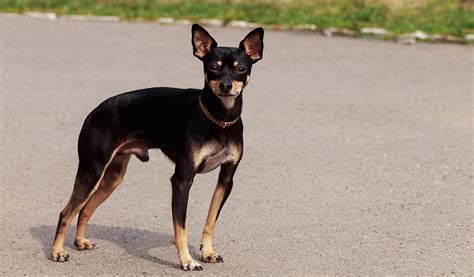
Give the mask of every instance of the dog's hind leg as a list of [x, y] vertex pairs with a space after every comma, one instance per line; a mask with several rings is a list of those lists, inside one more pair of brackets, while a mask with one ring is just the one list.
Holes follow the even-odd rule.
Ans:
[[93, 249], [94, 245], [90, 240], [86, 239], [86, 226], [89, 220], [96, 209], [100, 205], [106, 200], [121, 183], [125, 174], [131, 154], [125, 154], [117, 153], [107, 167], [103, 176], [97, 189], [87, 202], [80, 212], [79, 215], [75, 241], [76, 249]]
[[68, 203], [60, 214], [55, 237], [51, 252], [52, 260], [58, 262], [63, 262], [68, 260], [69, 256], [63, 247], [64, 241], [69, 225], [78, 212], [83, 208], [87, 201], [96, 190], [104, 173], [105, 169], [115, 154], [110, 151], [103, 151], [103, 153], [109, 153], [109, 155], [100, 155], [101, 158], [88, 158], [84, 157], [80, 158], [79, 165], [72, 194]]

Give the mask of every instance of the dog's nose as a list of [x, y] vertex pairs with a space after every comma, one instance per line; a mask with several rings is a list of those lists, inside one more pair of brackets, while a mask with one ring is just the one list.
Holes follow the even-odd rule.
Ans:
[[228, 81], [222, 81], [219, 83], [219, 87], [221, 91], [227, 93], [225, 92], [229, 92], [232, 88], [232, 83]]

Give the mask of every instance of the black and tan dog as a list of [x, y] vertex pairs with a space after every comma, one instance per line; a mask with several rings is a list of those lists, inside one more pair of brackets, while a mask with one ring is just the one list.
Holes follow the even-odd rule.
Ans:
[[172, 190], [172, 212], [175, 232], [174, 241], [182, 268], [186, 270], [202, 270], [202, 266], [191, 257], [188, 248], [186, 222], [186, 213], [189, 193], [195, 174], [208, 172], [220, 166], [220, 172], [202, 235], [202, 258], [204, 262], [214, 263], [223, 261], [222, 257], [215, 252], [212, 245], [212, 238], [219, 213], [231, 191], [233, 184], [233, 176], [243, 155], [243, 125], [240, 116], [242, 108], [242, 93], [249, 80], [252, 64], [261, 59], [263, 52], [263, 28], [258, 28], [250, 32], [240, 43], [239, 48], [227, 47], [217, 47], [217, 43], [204, 28], [196, 24], [192, 28], [192, 42], [194, 55], [203, 61], [205, 84], [203, 89], [151, 88], [124, 93], [107, 99], [88, 115], [81, 130], [78, 143], [79, 164], [72, 194], [68, 203], [60, 214], [58, 225], [51, 254], [53, 260], [60, 262], [67, 261], [69, 257], [63, 247], [64, 240], [69, 225], [77, 213], [79, 214], [75, 244], [78, 249], [94, 249], [94, 244], [85, 237], [86, 225], [96, 208], [107, 199], [122, 181], [132, 154], [136, 156], [143, 162], [148, 161], [148, 149], [158, 148], [175, 163], [175, 171], [171, 178]]

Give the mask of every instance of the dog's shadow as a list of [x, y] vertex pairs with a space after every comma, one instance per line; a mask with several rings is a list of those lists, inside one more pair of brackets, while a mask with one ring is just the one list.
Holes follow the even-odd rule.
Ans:
[[[157, 232], [133, 228], [96, 225], [88, 225], [88, 237], [101, 240], [109, 241], [119, 246], [129, 254], [153, 262], [175, 268], [180, 268], [179, 264], [175, 262], [164, 260], [149, 254], [150, 250], [157, 247], [171, 247], [173, 238], [171, 235], [163, 234]], [[30, 228], [30, 232], [33, 238], [41, 243], [43, 252], [47, 258], [50, 258], [50, 252], [54, 234], [56, 230], [56, 226], [41, 225], [41, 226]], [[65, 241], [65, 245], [73, 249], [75, 248], [73, 244], [74, 239], [73, 234], [76, 226], [70, 225], [70, 231]], [[196, 256], [195, 248], [189, 245], [191, 255]]]

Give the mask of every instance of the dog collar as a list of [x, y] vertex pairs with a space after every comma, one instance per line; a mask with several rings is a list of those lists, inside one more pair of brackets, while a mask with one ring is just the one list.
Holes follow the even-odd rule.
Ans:
[[240, 116], [238, 116], [235, 120], [231, 121], [221, 121], [217, 119], [213, 116], [210, 113], [204, 105], [201, 99], [201, 96], [199, 96], [199, 102], [201, 109], [208, 119], [210, 120], [214, 123], [218, 125], [222, 128], [224, 129], [225, 128], [231, 126], [237, 122], [240, 118]]

